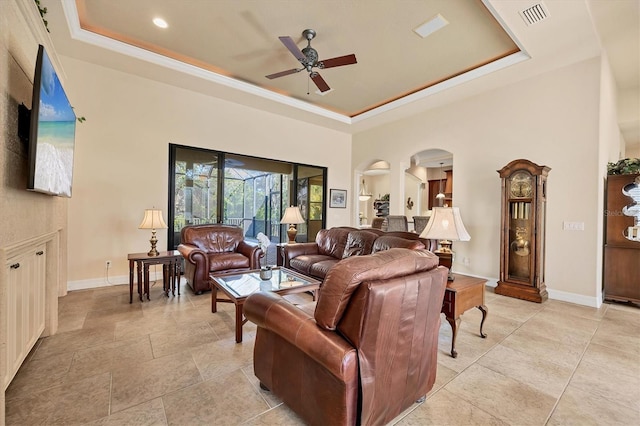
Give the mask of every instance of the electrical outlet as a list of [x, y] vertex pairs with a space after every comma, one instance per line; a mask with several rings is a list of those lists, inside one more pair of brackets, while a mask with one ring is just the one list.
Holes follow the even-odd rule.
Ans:
[[110, 268], [112, 263], [111, 260], [107, 260], [105, 263], [105, 265], [107, 269]]

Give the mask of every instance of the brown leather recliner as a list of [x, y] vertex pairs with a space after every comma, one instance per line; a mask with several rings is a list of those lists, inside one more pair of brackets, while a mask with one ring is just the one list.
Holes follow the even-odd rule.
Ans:
[[208, 224], [206, 225], [193, 225], [185, 226], [181, 231], [181, 243], [177, 248], [185, 259], [184, 275], [189, 285], [196, 294], [200, 294], [204, 291], [210, 290], [209, 283], [209, 274], [216, 273], [239, 271], [259, 268], [259, 259], [262, 255], [262, 250], [256, 245], [250, 245], [244, 241], [243, 229], [236, 226], [217, 224]]
[[263, 388], [268, 388], [309, 424], [326, 425], [379, 425], [386, 424], [428, 393], [435, 383], [440, 315], [447, 278], [447, 269], [438, 265], [438, 257], [429, 251], [395, 248], [371, 255], [350, 257], [341, 261], [330, 270], [320, 291], [315, 311], [309, 306], [296, 307], [275, 293], [261, 292], [249, 296], [243, 307], [247, 318], [258, 325], [254, 351], [254, 371]]

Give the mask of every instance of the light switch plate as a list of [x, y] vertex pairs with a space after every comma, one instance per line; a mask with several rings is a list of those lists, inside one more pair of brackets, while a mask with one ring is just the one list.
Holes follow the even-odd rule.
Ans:
[[574, 222], [564, 221], [563, 224], [563, 230], [576, 231], [584, 231], [584, 222]]

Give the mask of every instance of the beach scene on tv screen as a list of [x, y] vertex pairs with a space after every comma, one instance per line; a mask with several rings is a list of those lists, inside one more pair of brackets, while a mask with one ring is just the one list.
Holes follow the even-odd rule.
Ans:
[[38, 129], [36, 151], [36, 163], [34, 183], [34, 189], [71, 197], [76, 117], [52, 65], [45, 51], [43, 55], [39, 109], [38, 114]]

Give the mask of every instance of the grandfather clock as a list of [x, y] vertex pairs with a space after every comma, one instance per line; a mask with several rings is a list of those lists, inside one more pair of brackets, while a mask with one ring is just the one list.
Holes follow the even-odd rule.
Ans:
[[551, 169], [546, 166], [540, 166], [523, 158], [511, 162], [498, 172], [502, 181], [501, 223], [500, 278], [494, 293], [540, 303], [548, 298], [544, 277], [545, 257], [545, 222], [546, 200], [546, 182], [548, 173]]

